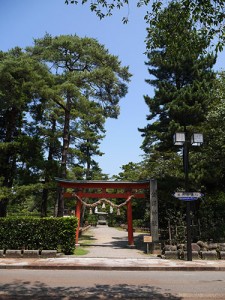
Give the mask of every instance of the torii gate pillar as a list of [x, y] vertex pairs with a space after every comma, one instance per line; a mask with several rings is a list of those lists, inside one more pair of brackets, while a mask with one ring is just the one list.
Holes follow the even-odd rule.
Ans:
[[[78, 241], [79, 239], [80, 223], [81, 217], [81, 212], [82, 204], [80, 200], [77, 200], [76, 206], [75, 215], [77, 218], [78, 219], [78, 223], [76, 232], [75, 243], [77, 245], [79, 245]], [[79, 196], [79, 191], [78, 194]]]
[[131, 200], [132, 202], [131, 198], [129, 202], [128, 200], [127, 207], [127, 216], [128, 232], [128, 243], [130, 247], [133, 247], [134, 246], [133, 229], [132, 211], [132, 204]]

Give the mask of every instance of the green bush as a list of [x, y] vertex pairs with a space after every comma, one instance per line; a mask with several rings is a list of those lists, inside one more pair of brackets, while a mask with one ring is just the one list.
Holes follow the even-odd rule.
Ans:
[[11, 217], [7, 218], [0, 218], [0, 249], [40, 249], [57, 250], [59, 249], [66, 254], [73, 254], [75, 247], [75, 237], [77, 225], [77, 219], [73, 217], [59, 218], [47, 218], [25, 217]]
[[222, 193], [216, 193], [213, 195], [209, 195], [204, 198], [205, 199], [200, 202], [199, 215], [200, 237], [203, 241], [211, 240], [211, 238], [214, 242], [218, 242], [225, 239], [225, 193], [221, 192]]
[[87, 220], [88, 224], [93, 225], [91, 226], [96, 226], [97, 225], [98, 217], [98, 216], [94, 214], [90, 214], [87, 216]]
[[144, 219], [134, 219], [133, 222], [133, 226], [134, 228], [138, 228], [145, 227]]

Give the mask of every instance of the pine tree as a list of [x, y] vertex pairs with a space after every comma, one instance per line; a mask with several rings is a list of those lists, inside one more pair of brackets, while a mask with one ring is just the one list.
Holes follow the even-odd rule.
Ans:
[[[101, 111], [104, 117], [117, 118], [119, 111], [118, 101], [127, 94], [127, 89], [126, 82], [129, 82], [130, 75], [127, 67], [122, 67], [120, 62], [116, 56], [110, 55], [103, 45], [100, 45], [96, 40], [89, 38], [79, 38], [77, 35], [71, 36], [62, 35], [57, 37], [52, 37], [47, 33], [43, 39], [36, 39], [34, 47], [26, 49], [32, 55], [49, 66], [52, 73], [55, 77], [55, 85], [54, 90], [49, 91], [48, 97], [56, 103], [60, 109], [59, 116], [61, 116], [62, 134], [62, 143], [61, 166], [60, 177], [67, 178], [67, 164], [69, 149], [71, 144], [72, 132], [75, 130], [74, 126], [81, 116], [85, 101], [93, 102]], [[63, 191], [59, 195], [57, 215], [62, 217], [64, 208]], [[77, 137], [73, 137], [74, 142]], [[94, 115], [95, 110], [91, 111]]]
[[33, 134], [34, 129], [29, 118], [29, 111], [30, 107], [36, 100], [39, 96], [39, 89], [44, 83], [43, 77], [48, 74], [47, 68], [41, 64], [26, 55], [21, 49], [17, 47], [6, 53], [0, 53], [0, 146], [1, 150], [0, 161], [0, 167], [1, 189], [7, 193], [1, 193], [0, 210], [0, 217], [6, 216], [8, 203], [13, 193], [12, 190], [17, 185], [21, 186], [35, 183], [39, 178], [39, 171], [40, 165], [43, 161], [42, 143], [38, 136]]
[[[179, 131], [188, 133], [188, 140], [193, 132], [204, 132], [207, 116], [214, 100], [214, 87], [216, 76], [213, 67], [216, 61], [216, 56], [209, 51], [211, 41], [199, 33], [189, 11], [183, 9], [179, 3], [174, 2], [160, 12], [155, 19], [152, 20], [151, 25], [148, 29], [147, 45], [148, 49], [147, 56], [148, 60], [146, 64], [148, 67], [150, 78], [145, 81], [155, 87], [155, 92], [153, 97], [145, 96], [145, 101], [149, 108], [150, 114], [147, 116], [148, 124], [145, 128], [139, 130], [144, 138], [142, 149], [146, 152], [145, 163], [150, 175], [157, 179], [160, 187], [159, 195], [160, 215], [160, 227], [162, 228], [168, 225], [165, 218], [166, 212], [170, 210], [176, 212], [177, 210], [182, 211], [182, 203], [173, 199], [172, 195], [177, 188], [184, 188], [184, 176], [182, 168], [183, 162], [180, 153], [181, 149], [173, 145], [173, 137], [174, 133]], [[192, 161], [192, 156], [190, 155], [189, 159], [191, 167], [189, 177], [189, 188], [197, 188], [201, 187], [201, 182], [192, 179], [201, 171], [194, 168]], [[202, 154], [198, 154], [199, 161], [201, 161]]]
[[80, 120], [76, 123], [78, 123], [76, 131], [74, 134], [75, 138], [76, 136], [75, 151], [78, 164], [82, 165], [85, 171], [84, 178], [88, 180], [89, 179], [94, 179], [93, 176], [92, 167], [96, 167], [96, 162], [94, 159], [94, 157], [103, 155], [99, 148], [101, 142], [105, 135], [105, 127], [104, 129], [105, 122], [105, 118], [102, 113], [102, 111], [96, 103], [92, 102], [86, 101], [85, 106], [83, 109], [84, 113], [82, 113]]
[[172, 148], [172, 137], [175, 131], [185, 131], [192, 132], [200, 127], [206, 121], [206, 115], [213, 97], [212, 87], [216, 76], [212, 68], [216, 60], [215, 56], [211, 53], [206, 53], [211, 42], [199, 35], [188, 11], [184, 11], [178, 3], [172, 3], [168, 8], [164, 9], [152, 25], [148, 30], [148, 35], [147, 42], [149, 50], [147, 54], [148, 60], [146, 64], [151, 77], [145, 81], [155, 87], [155, 94], [153, 98], [145, 96], [145, 101], [149, 108], [150, 113], [147, 118], [149, 122], [147, 126], [139, 131], [143, 132], [144, 140], [142, 147], [146, 153], [151, 153], [153, 149], [166, 151]]

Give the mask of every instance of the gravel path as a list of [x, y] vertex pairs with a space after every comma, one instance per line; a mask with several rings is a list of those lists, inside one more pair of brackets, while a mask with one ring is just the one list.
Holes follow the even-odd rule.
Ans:
[[82, 237], [79, 242], [83, 248], [84, 244], [89, 253], [83, 256], [88, 257], [96, 257], [101, 258], [99, 257], [108, 258], [141, 258], [150, 257], [145, 254], [145, 248], [144, 250], [145, 245], [139, 241], [143, 241], [143, 236], [147, 234], [134, 233], [134, 238], [135, 244], [141, 245], [143, 247], [135, 248], [130, 248], [128, 245], [128, 232], [104, 225], [98, 225], [97, 227], [93, 227], [82, 234]]

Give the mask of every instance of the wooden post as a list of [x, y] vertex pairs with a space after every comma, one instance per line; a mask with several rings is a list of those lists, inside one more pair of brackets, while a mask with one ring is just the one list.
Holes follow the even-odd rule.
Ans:
[[133, 232], [133, 228], [132, 213], [132, 205], [131, 201], [132, 200], [128, 201], [127, 206], [127, 216], [128, 232], [128, 240], [129, 246], [134, 246]]
[[[78, 223], [76, 233], [76, 237], [75, 241], [76, 245], [78, 245], [79, 235], [80, 226], [81, 210], [82, 204], [80, 200], [78, 199], [77, 198], [76, 211], [75, 215], [78, 219]], [[80, 196], [79, 193], [78, 195]]]

